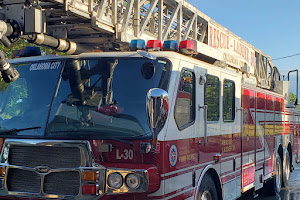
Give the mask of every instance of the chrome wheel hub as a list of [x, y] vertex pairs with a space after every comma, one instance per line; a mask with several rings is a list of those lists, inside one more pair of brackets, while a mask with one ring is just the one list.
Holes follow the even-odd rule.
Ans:
[[203, 192], [201, 196], [200, 200], [213, 200], [212, 197], [211, 193], [207, 190]]
[[275, 174], [276, 181], [275, 179], [276, 183], [276, 189], [279, 191], [281, 187], [281, 164], [280, 162], [276, 162], [276, 176]]

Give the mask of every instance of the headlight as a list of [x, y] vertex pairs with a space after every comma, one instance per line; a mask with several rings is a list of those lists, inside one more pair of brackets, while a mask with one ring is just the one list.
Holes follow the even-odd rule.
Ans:
[[128, 174], [125, 179], [126, 186], [131, 189], [137, 189], [140, 185], [140, 178], [135, 174], [131, 174], [133, 173], [129, 174]]
[[123, 184], [123, 179], [121, 175], [122, 174], [116, 173], [111, 173], [113, 174], [109, 174], [108, 178], [107, 182], [108, 180], [108, 184], [110, 188], [111, 187], [115, 189], [119, 189]]

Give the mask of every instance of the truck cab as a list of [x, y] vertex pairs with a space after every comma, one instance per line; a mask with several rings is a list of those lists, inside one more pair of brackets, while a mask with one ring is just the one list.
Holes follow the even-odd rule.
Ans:
[[[162, 158], [155, 151], [159, 135], [163, 130], [168, 114], [168, 92], [172, 71], [172, 63], [167, 57], [160, 57], [152, 60], [136, 52], [90, 53], [73, 56], [62, 57], [56, 56], [46, 56], [14, 59], [8, 62], [19, 71], [20, 77], [14, 82], [8, 84], [1, 81], [2, 87], [0, 97], [1, 101], [0, 128], [3, 150], [1, 156], [1, 186], [0, 196], [23, 196], [29, 198], [37, 197], [39, 198], [94, 199], [107, 195], [129, 193], [140, 198], [145, 198], [147, 194], [158, 190], [160, 183], [160, 178], [159, 174], [162, 170]], [[175, 53], [170, 53], [171, 57], [175, 58]], [[152, 93], [158, 92], [155, 97]]]

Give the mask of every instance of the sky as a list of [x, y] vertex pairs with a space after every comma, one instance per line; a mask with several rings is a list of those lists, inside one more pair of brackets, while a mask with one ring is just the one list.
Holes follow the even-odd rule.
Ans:
[[[217, 22], [244, 40], [262, 51], [273, 59], [279, 58], [300, 53], [300, 0], [217, 0], [186, 0], [186, 1]], [[273, 60], [273, 64], [277, 67], [282, 75], [287, 75], [288, 71], [296, 69], [300, 70], [300, 55], [289, 58], [278, 60]]]

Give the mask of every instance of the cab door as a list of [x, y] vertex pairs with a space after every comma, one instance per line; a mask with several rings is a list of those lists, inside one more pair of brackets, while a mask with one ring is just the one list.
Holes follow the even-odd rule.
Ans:
[[[206, 69], [196, 66], [198, 74], [197, 93], [198, 91], [197, 98], [198, 107], [197, 116], [197, 122], [196, 137], [200, 137], [199, 148], [199, 163], [214, 163], [214, 168], [220, 173], [221, 144], [220, 129], [220, 72], [217, 70], [208, 68]], [[200, 83], [200, 80], [205, 80]], [[219, 159], [216, 162], [215, 159]]]
[[204, 89], [206, 81], [207, 69], [197, 66], [195, 66], [194, 69], [195, 72], [197, 77], [196, 80], [196, 99], [197, 105], [196, 110], [196, 118], [195, 137], [195, 142], [197, 143], [198, 147], [197, 158], [199, 164], [203, 158], [204, 154], [201, 155], [201, 146], [204, 146], [205, 143], [207, 143], [207, 107], [204, 103]]

